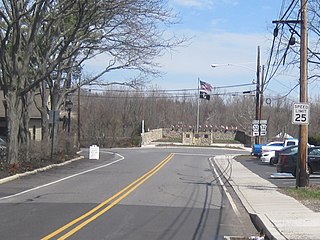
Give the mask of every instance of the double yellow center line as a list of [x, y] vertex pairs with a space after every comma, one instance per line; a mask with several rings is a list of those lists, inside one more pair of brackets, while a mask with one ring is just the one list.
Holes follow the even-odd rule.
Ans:
[[[56, 236], [63, 233], [64, 231], [68, 231], [64, 235], [63, 235], [57, 239], [60, 240], [66, 239], [102, 215], [113, 207], [126, 197], [137, 188], [157, 172], [167, 163], [173, 158], [174, 154], [175, 153], [171, 153], [157, 165], [152, 169], [127, 186], [117, 193], [103, 202], [101, 203], [91, 210], [70, 222], [48, 235], [42, 238], [41, 240], [47, 240], [51, 239]], [[71, 228], [69, 231], [66, 230]]]

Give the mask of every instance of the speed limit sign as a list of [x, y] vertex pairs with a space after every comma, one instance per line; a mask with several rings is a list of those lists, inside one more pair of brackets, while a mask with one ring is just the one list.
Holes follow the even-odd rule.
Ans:
[[307, 103], [299, 103], [293, 105], [292, 114], [292, 123], [294, 124], [298, 124], [300, 125], [305, 124], [309, 124], [309, 112], [310, 112], [309, 108], [309, 104]]

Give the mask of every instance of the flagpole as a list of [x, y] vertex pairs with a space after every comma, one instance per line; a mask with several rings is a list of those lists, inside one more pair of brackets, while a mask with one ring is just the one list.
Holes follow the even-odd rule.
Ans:
[[200, 80], [198, 76], [198, 91], [197, 100], [198, 98], [197, 107], [197, 118], [196, 129], [196, 133], [199, 133], [199, 118], [200, 106], [199, 108], [200, 104], [200, 90], [199, 86], [200, 84]]

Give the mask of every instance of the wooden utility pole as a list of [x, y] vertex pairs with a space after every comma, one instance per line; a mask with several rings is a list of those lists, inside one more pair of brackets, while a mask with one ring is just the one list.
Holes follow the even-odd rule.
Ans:
[[263, 105], [264, 98], [263, 94], [264, 86], [264, 65], [262, 65], [261, 74], [260, 89], [260, 95], [259, 99], [260, 97], [259, 110], [259, 118], [261, 121], [262, 117], [262, 113]]
[[[307, 0], [301, 0], [301, 34], [300, 57], [300, 103], [308, 103], [308, 95], [307, 88], [308, 84], [307, 79], [307, 51], [308, 45], [307, 22]], [[305, 187], [309, 185], [309, 176], [307, 170], [307, 153], [308, 131], [308, 124], [304, 124], [299, 126], [299, 146], [296, 176], [296, 187]]]
[[[257, 60], [257, 64], [256, 81], [256, 116], [256, 120], [261, 120], [260, 100], [260, 73], [261, 69], [260, 62], [260, 46], [258, 46]], [[255, 137], [255, 144], [259, 144], [260, 142], [260, 129], [258, 136]], [[259, 127], [260, 128], [260, 124]]]

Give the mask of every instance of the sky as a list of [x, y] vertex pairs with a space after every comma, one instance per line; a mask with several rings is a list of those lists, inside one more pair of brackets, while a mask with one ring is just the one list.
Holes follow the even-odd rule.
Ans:
[[[185, 35], [192, 38], [187, 46], [178, 48], [154, 60], [161, 65], [160, 71], [164, 73], [161, 77], [152, 80], [148, 83], [147, 87], [166, 90], [181, 89], [197, 89], [199, 79], [211, 84], [216, 92], [241, 92], [255, 89], [255, 84], [249, 85], [256, 80], [257, 58], [258, 47], [260, 45], [261, 65], [265, 65], [269, 56], [272, 42], [274, 25], [271, 21], [279, 19], [281, 13], [282, 1], [274, 0], [168, 0], [168, 4], [180, 18], [180, 22], [169, 29], [177, 35]], [[265, 94], [274, 96], [288, 92], [296, 85], [299, 77], [297, 73], [289, 73], [285, 75], [277, 75], [268, 85]], [[119, 80], [126, 79], [127, 73], [119, 72], [106, 76], [106, 79], [115, 77]], [[297, 88], [289, 94], [293, 97], [298, 97], [299, 89]], [[211, 64], [216, 64], [219, 66], [212, 69]], [[235, 87], [239, 85], [246, 85], [242, 87]]]
[[[170, 86], [174, 88], [188, 87], [193, 88], [197, 87], [197, 79], [199, 78], [204, 81], [208, 82], [214, 87], [252, 83], [256, 78], [257, 56], [257, 48], [260, 46], [262, 65], [266, 56], [267, 52], [271, 45], [272, 33], [271, 29], [273, 20], [278, 18], [280, 5], [279, 1], [257, 0], [220, 0], [215, 1], [203, 0], [173, 0], [169, 2], [175, 10], [180, 13], [181, 19], [181, 23], [178, 30], [192, 36], [191, 44], [187, 47], [178, 49], [170, 55], [166, 55], [161, 60], [167, 74], [155, 82], [162, 86]], [[220, 67], [212, 68], [210, 64], [216, 64]], [[232, 89], [224, 89], [230, 91], [235, 91]], [[231, 63], [233, 66], [226, 66]]]

